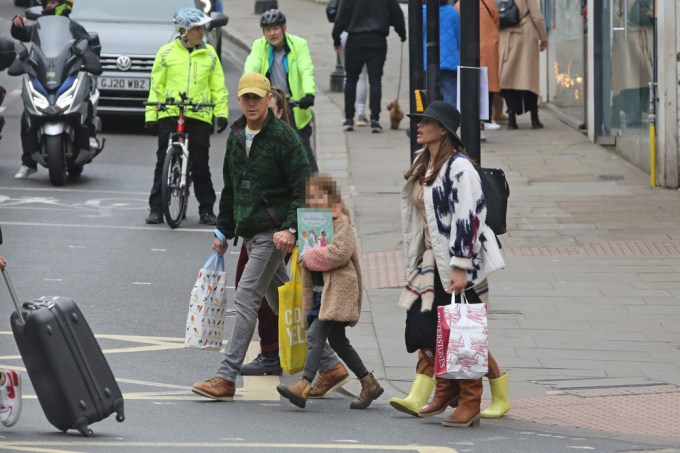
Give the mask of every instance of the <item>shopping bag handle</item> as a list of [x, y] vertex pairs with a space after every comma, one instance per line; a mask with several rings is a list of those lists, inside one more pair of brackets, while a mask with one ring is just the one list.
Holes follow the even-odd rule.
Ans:
[[298, 260], [299, 259], [298, 252], [298, 248], [297, 246], [293, 249], [290, 260], [291, 264], [291, 277], [290, 281], [299, 281], [300, 275]]
[[220, 270], [224, 271], [224, 256], [220, 256], [215, 250], [202, 267], [202, 269], [208, 269], [213, 261], [215, 261], [215, 265], [213, 270], [213, 274], [217, 274]]

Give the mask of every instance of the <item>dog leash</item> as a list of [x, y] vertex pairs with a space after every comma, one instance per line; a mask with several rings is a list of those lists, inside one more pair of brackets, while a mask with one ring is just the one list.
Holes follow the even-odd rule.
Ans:
[[402, 41], [401, 45], [400, 60], [400, 66], [398, 82], [398, 89], [396, 99], [398, 102], [400, 95], [400, 91], [402, 79], [403, 63], [404, 44]]

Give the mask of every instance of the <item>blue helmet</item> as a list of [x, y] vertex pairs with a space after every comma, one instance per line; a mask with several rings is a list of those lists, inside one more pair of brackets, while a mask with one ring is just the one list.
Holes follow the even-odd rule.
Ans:
[[205, 25], [211, 21], [211, 18], [198, 9], [194, 8], [181, 8], [176, 11], [173, 18], [173, 22], [178, 32], [181, 28], [188, 30], [197, 27]]

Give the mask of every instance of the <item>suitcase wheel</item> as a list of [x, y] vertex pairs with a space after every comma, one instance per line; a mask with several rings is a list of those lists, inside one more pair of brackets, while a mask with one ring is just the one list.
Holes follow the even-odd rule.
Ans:
[[83, 417], [75, 421], [74, 428], [76, 429], [80, 432], [82, 436], [86, 437], [90, 437], [93, 436], [93, 432], [88, 426], [88, 422], [87, 418]]
[[119, 422], [123, 422], [125, 420], [125, 416], [122, 414], [117, 414], [116, 417], [116, 421]]

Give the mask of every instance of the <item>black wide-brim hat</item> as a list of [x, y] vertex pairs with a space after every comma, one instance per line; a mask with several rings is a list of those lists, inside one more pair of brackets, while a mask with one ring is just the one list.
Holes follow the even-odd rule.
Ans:
[[408, 117], [420, 119], [421, 118], [431, 118], [437, 120], [452, 136], [456, 145], [463, 148], [466, 147], [456, 133], [461, 123], [461, 115], [455, 106], [448, 102], [444, 101], [432, 101], [427, 107], [424, 112], [420, 113], [407, 114]]

